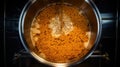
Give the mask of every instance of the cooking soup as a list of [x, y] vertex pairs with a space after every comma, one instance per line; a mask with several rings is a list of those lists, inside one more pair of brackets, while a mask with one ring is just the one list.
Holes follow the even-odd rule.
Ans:
[[53, 4], [46, 7], [39, 11], [39, 12], [35, 17], [32, 23], [30, 32], [31, 36], [32, 42], [36, 50], [38, 55], [46, 60], [53, 62], [70, 62], [79, 60], [85, 56], [88, 52], [90, 48], [88, 48], [90, 36], [90, 25], [88, 20], [84, 13], [79, 9], [71, 5], [63, 4]]

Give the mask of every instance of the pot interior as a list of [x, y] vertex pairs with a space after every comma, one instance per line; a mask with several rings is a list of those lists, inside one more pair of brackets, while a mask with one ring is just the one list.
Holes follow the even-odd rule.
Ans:
[[[30, 2], [26, 7], [24, 13], [24, 18], [22, 19], [23, 21], [22, 20], [23, 28], [22, 26], [23, 36], [24, 38], [26, 43], [25, 45], [27, 48], [36, 59], [37, 57], [37, 61], [38, 60], [44, 63], [44, 62], [51, 65], [52, 64], [56, 65], [55, 64], [48, 61], [46, 62], [47, 61], [43, 59], [38, 57], [35, 50], [34, 51], [35, 47], [34, 48], [33, 44], [31, 40], [30, 33], [29, 34], [31, 26], [31, 25], [35, 17], [39, 12], [39, 11], [45, 7], [50, 4], [57, 3], [62, 3], [60, 2], [65, 3], [67, 3], [75, 6], [76, 7], [80, 9], [80, 12], [81, 10], [84, 15], [85, 13], [85, 15], [89, 21], [91, 29], [91, 31], [89, 43], [88, 48], [90, 48], [89, 52], [85, 56], [82, 60], [84, 60], [86, 56], [90, 54], [91, 51], [92, 53], [92, 49], [95, 48], [95, 44], [97, 37], [99, 25], [98, 20], [96, 14], [94, 10], [88, 3], [83, 0], [38, 0], [34, 1], [30, 1]], [[70, 64], [73, 63], [75, 62], [71, 62]]]

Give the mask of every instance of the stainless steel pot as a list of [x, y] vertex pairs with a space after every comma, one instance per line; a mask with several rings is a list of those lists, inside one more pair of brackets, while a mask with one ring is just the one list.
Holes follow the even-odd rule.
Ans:
[[83, 13], [84, 12], [85, 13], [90, 23], [91, 27], [91, 36], [89, 44], [90, 45], [88, 46], [93, 45], [89, 52], [84, 56], [81, 60], [69, 63], [56, 63], [50, 62], [40, 57], [35, 53], [33, 49], [34, 49], [30, 36], [30, 30], [31, 24], [36, 14], [37, 12], [38, 14], [38, 11], [44, 7], [49, 4], [56, 3], [60, 2], [61, 0], [29, 0], [27, 4], [25, 6], [21, 14], [19, 21], [19, 35], [23, 45], [28, 52], [36, 59], [41, 62], [52, 66], [60, 67], [64, 66], [63, 67], [72, 65], [80, 63], [89, 57], [93, 52], [97, 46], [101, 36], [101, 29], [102, 27], [101, 22], [101, 18], [99, 14], [99, 12], [94, 3], [92, 0], [63, 0], [66, 4], [67, 3], [71, 4], [81, 9]]

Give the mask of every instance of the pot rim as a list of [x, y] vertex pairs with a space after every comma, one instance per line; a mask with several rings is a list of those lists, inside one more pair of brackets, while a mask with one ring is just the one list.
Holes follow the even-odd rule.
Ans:
[[96, 48], [100, 40], [102, 31], [102, 22], [100, 14], [98, 9], [95, 4], [92, 0], [85, 0], [85, 2], [89, 4], [92, 8], [95, 14], [97, 21], [98, 25], [97, 30], [97, 34], [96, 39], [94, 45], [86, 55], [80, 60], [76, 62], [68, 63], [56, 63], [47, 61], [44, 59], [40, 57], [32, 51], [30, 50], [26, 44], [27, 44], [24, 37], [24, 22], [27, 11], [31, 5], [37, 1], [38, 0], [29, 0], [23, 9], [20, 16], [19, 21], [19, 28], [18, 26], [19, 30], [19, 36], [22, 43], [26, 51], [30, 53], [34, 58], [43, 63], [48, 65], [58, 67], [59, 66], [63, 66], [61, 67], [65, 66], [64, 67], [72, 65], [78, 64], [82, 62], [91, 56]]

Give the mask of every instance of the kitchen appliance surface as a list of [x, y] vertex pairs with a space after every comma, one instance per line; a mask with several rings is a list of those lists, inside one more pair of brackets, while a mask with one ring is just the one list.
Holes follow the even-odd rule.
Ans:
[[[117, 48], [117, 30], [117, 23], [118, 25], [117, 18], [118, 20], [117, 13], [117, 1], [114, 1], [114, 4], [112, 1], [106, 0], [92, 0], [96, 3], [95, 4], [100, 12], [100, 15], [102, 19], [102, 34], [100, 42], [99, 41], [98, 46], [91, 56], [86, 60], [79, 64], [72, 66], [73, 67], [103, 67], [105, 66], [116, 67], [117, 53], [118, 55]], [[36, 60], [26, 51], [22, 45], [21, 41], [20, 41], [18, 29], [19, 22], [19, 18], [23, 8], [28, 1], [29, 0], [15, 0], [9, 1], [11, 0], [5, 2], [5, 6], [4, 10], [5, 14], [4, 20], [5, 18], [5, 43], [3, 47], [4, 47], [4, 65], [5, 66], [10, 67], [8, 66], [17, 67], [48, 67], [50, 66], [40, 63]], [[14, 4], [9, 4], [12, 3]]]

